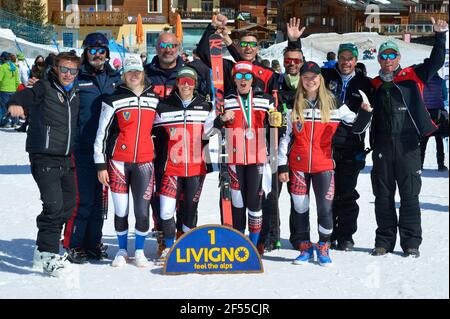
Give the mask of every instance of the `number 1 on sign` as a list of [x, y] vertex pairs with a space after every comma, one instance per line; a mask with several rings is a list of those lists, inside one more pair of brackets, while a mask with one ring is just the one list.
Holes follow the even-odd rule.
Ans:
[[209, 230], [208, 233], [210, 235], [211, 239], [211, 245], [215, 245], [216, 242], [215, 237], [215, 230]]

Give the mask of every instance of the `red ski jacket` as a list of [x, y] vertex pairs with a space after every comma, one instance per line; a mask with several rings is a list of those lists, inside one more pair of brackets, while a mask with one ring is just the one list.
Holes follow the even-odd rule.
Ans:
[[[358, 119], [358, 124], [353, 125], [353, 132], [357, 126], [363, 128], [358, 131], [365, 131], [369, 126], [371, 118], [370, 113], [360, 110], [357, 115], [350, 110], [345, 104], [341, 105], [338, 109], [332, 110], [330, 121], [326, 123], [322, 123], [321, 113], [320, 109], [316, 108], [317, 101], [315, 105], [310, 104], [310, 108], [304, 110], [304, 114], [305, 122], [293, 121], [291, 117], [291, 111], [287, 114], [288, 122], [287, 130], [285, 134], [281, 139], [279, 147], [279, 172], [284, 173], [290, 170], [311, 173], [317, 173], [334, 169], [334, 162], [332, 158], [332, 139], [341, 121], [350, 126]], [[364, 112], [367, 116], [358, 116]], [[354, 132], [356, 134], [361, 132]]]
[[251, 113], [250, 126], [248, 123], [243, 109], [237, 95], [234, 93], [226, 96], [224, 110], [234, 111], [235, 115], [234, 121], [225, 123], [218, 117], [213, 116], [209, 118], [205, 126], [206, 132], [210, 132], [213, 127], [218, 129], [225, 128], [228, 158], [227, 163], [233, 165], [241, 165], [264, 164], [267, 162], [268, 147], [267, 138], [267, 130], [269, 129], [268, 116], [268, 112], [274, 109], [274, 100], [271, 95], [260, 93], [254, 93]]
[[94, 160], [98, 170], [106, 169], [108, 159], [130, 163], [140, 163], [153, 161], [154, 157], [154, 148], [151, 134], [157, 106], [159, 102], [158, 96], [152, 91], [149, 85], [140, 96], [136, 96], [133, 92], [124, 86], [120, 86], [112, 95], [105, 98], [103, 102], [102, 107], [97, 134], [94, 146]]
[[163, 128], [163, 132], [161, 141], [167, 154], [164, 167], [165, 174], [169, 176], [186, 177], [205, 175], [207, 172], [204, 150], [208, 141], [202, 139], [204, 132], [204, 125], [207, 118], [213, 113], [212, 106], [202, 95], [196, 95], [190, 104], [185, 108], [182, 103], [181, 99], [175, 90], [171, 96], [158, 106], [156, 119], [154, 124], [155, 130]]

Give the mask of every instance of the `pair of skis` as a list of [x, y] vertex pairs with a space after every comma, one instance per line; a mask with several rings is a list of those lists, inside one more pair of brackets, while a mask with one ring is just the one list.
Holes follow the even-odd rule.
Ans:
[[[213, 88], [215, 111], [217, 116], [224, 114], [224, 89], [222, 45], [222, 37], [218, 34], [212, 34], [209, 38]], [[225, 129], [222, 129], [220, 139], [220, 148], [219, 157], [220, 173], [219, 177], [220, 185], [220, 195], [222, 218], [222, 224], [233, 228], [231, 198], [231, 185], [227, 162], [227, 153], [225, 133]]]

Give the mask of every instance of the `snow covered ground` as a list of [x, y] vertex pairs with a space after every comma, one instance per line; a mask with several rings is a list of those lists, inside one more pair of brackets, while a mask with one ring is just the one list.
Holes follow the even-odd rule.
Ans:
[[[323, 268], [316, 264], [295, 266], [290, 263], [297, 255], [288, 242], [289, 232], [289, 196], [284, 188], [280, 201], [281, 219], [282, 249], [263, 256], [264, 274], [162, 276], [162, 268], [139, 269], [130, 264], [121, 269], [109, 267], [110, 260], [83, 265], [75, 265], [72, 275], [64, 279], [49, 278], [31, 269], [36, 233], [36, 217], [41, 210], [38, 189], [30, 173], [28, 157], [24, 150], [26, 135], [9, 129], [0, 129], [0, 298], [199, 298], [250, 298], [254, 299], [353, 298], [449, 298], [449, 184], [448, 173], [437, 173], [434, 138], [430, 140], [426, 156], [421, 197], [423, 236], [424, 240], [421, 249], [422, 256], [418, 259], [404, 258], [398, 244], [394, 253], [379, 258], [368, 255], [374, 244], [376, 224], [374, 213], [374, 198], [372, 194], [370, 180], [371, 158], [360, 176], [358, 185], [360, 212], [358, 232], [354, 236], [356, 247], [354, 252], [330, 252], [335, 265], [331, 268]], [[377, 48], [386, 38], [373, 33], [341, 35], [331, 34], [310, 36], [302, 41], [306, 58], [322, 63], [328, 51], [336, 51], [339, 43], [352, 41]], [[207, 177], [199, 208], [199, 225], [219, 223], [217, 176], [215, 172]], [[419, 63], [430, 54], [431, 48], [399, 41], [403, 56], [403, 66]], [[108, 253], [113, 257], [118, 249], [114, 230], [112, 204], [110, 203], [109, 219], [105, 221], [103, 241], [110, 246]], [[264, 58], [281, 60], [285, 44], [278, 44], [263, 52]], [[314, 196], [311, 201], [312, 240], [318, 240]], [[146, 255], [154, 257], [156, 242], [154, 238], [149, 238], [146, 243]], [[367, 62], [369, 75], [376, 75], [378, 68], [375, 60]], [[130, 225], [134, 225], [134, 214], [130, 211]], [[135, 244], [130, 240], [129, 248]], [[445, 162], [448, 167], [448, 154]]]
[[[360, 176], [358, 190], [361, 196], [358, 202], [360, 206], [359, 229], [355, 236], [356, 248], [354, 252], [340, 252], [332, 251], [331, 256], [335, 265], [331, 268], [324, 268], [316, 264], [297, 266], [291, 265], [291, 261], [298, 253], [290, 248], [288, 237], [289, 196], [284, 189], [280, 202], [281, 211], [283, 248], [263, 256], [264, 274], [163, 276], [161, 268], [154, 266], [149, 269], [139, 269], [130, 264], [121, 269], [111, 268], [109, 260], [85, 265], [74, 265], [75, 272], [66, 279], [49, 278], [31, 269], [36, 232], [35, 219], [41, 208], [38, 190], [31, 175], [27, 155], [24, 150], [25, 134], [6, 129], [0, 129], [0, 298], [195, 298], [256, 298], [287, 298], [388, 298], [449, 298], [449, 218], [448, 173], [437, 173], [436, 168], [434, 140], [429, 141], [424, 173], [421, 200], [424, 242], [421, 247], [422, 256], [418, 259], [405, 258], [401, 256], [401, 250], [398, 245], [394, 253], [383, 257], [373, 257], [368, 254], [374, 243], [374, 234], [376, 226], [370, 180], [371, 159]], [[199, 209], [199, 225], [219, 222], [217, 184], [217, 174], [211, 174], [207, 178]], [[110, 210], [109, 219], [105, 221], [103, 241], [110, 246], [109, 253], [112, 257], [117, 250], [113, 222], [113, 214]], [[145, 251], [149, 257], [153, 257], [156, 245], [155, 238], [148, 238]], [[316, 212], [313, 208], [311, 213], [312, 239], [317, 240]], [[130, 225], [135, 224], [131, 212]], [[128, 247], [135, 246], [131, 240]], [[310, 206], [315, 207], [314, 198]]]

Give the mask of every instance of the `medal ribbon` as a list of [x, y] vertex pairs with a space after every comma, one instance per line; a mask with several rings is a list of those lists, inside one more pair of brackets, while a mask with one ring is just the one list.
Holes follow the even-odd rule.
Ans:
[[247, 125], [248, 131], [250, 131], [252, 126], [252, 112], [253, 102], [252, 91], [251, 89], [246, 100], [244, 101], [240, 95], [238, 93], [238, 103], [244, 115], [245, 120]]

